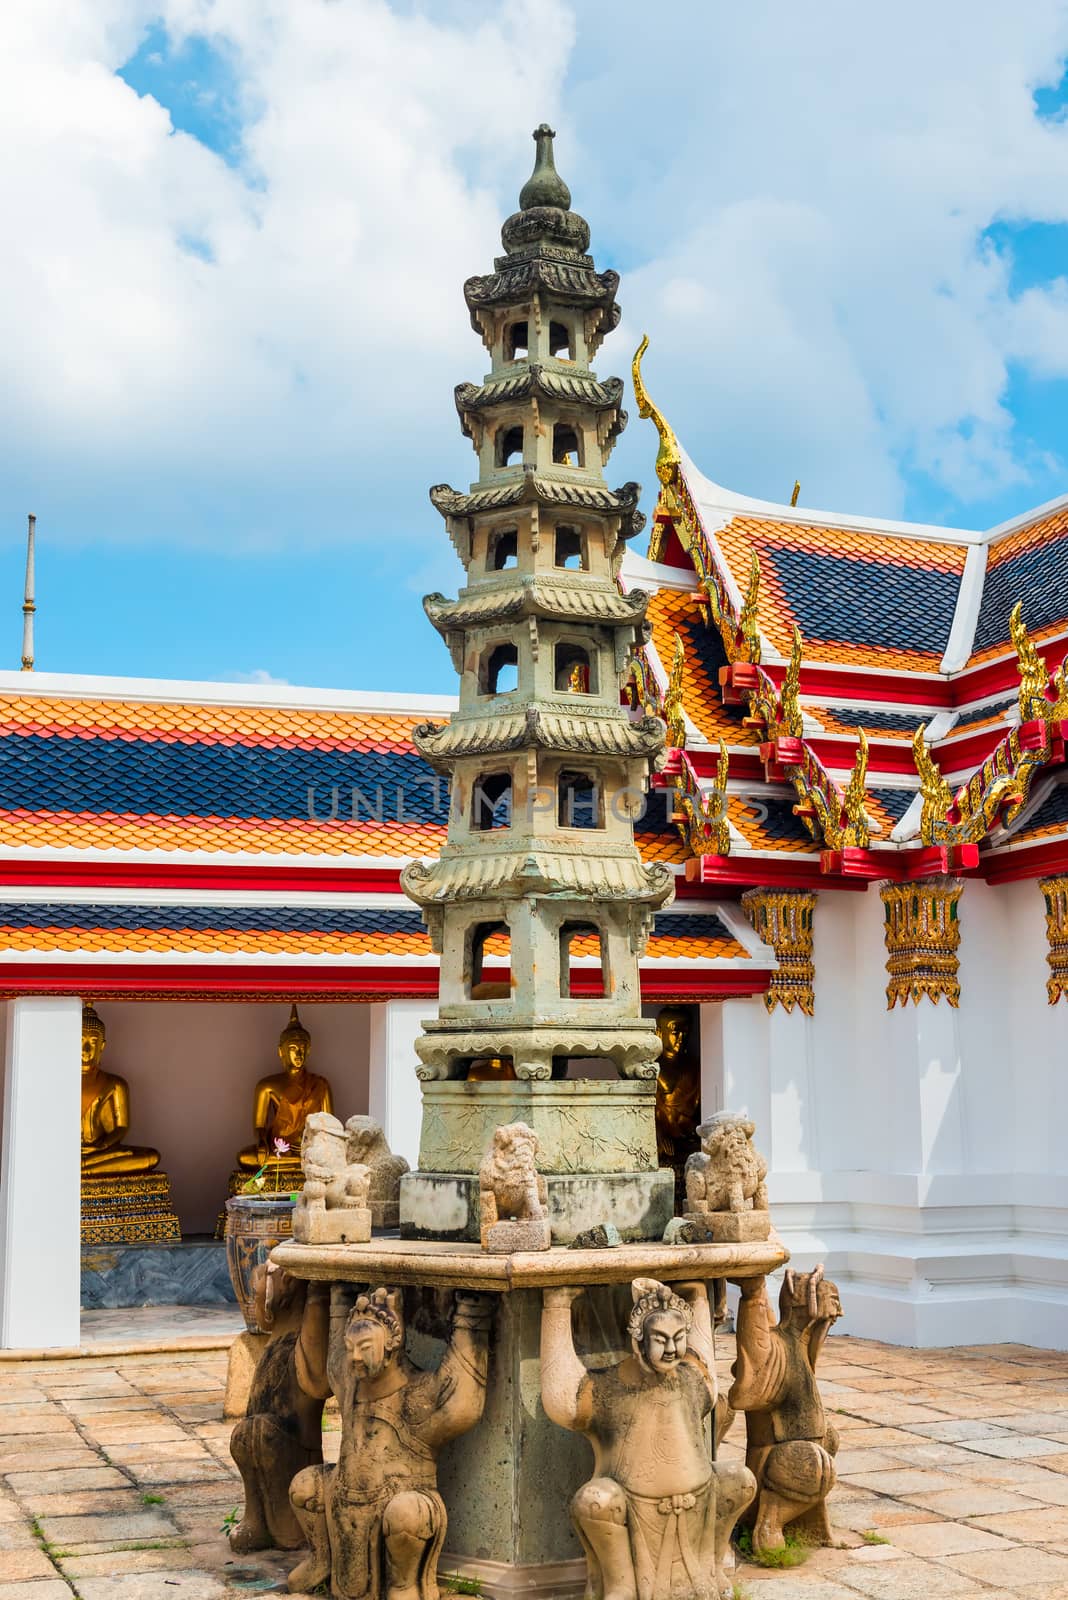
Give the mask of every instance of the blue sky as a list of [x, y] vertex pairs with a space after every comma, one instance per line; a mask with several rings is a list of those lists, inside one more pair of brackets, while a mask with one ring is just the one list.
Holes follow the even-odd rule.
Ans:
[[[464, 0], [389, 5], [380, 0], [71, 0], [65, 29], [21, 0], [1, 130], [23, 160], [0, 184], [16, 244], [0, 271], [0, 323], [11, 367], [0, 403], [0, 594], [8, 593], [8, 660], [17, 665], [25, 512], [39, 516], [37, 649], [41, 668], [127, 675], [277, 679], [325, 686], [439, 692], [453, 687], [447, 656], [418, 604], [424, 589], [455, 589], [460, 572], [425, 492], [432, 482], [469, 483], [475, 461], [455, 422], [451, 386], [486, 369], [462, 301], [463, 277], [490, 267], [498, 229], [531, 166], [530, 127], [547, 116], [559, 130], [558, 162], [592, 228], [597, 261], [622, 272], [623, 327], [598, 358], [599, 371], [625, 373], [640, 332], [651, 335], [646, 379], [686, 445], [708, 474], [736, 489], [783, 500], [799, 476], [804, 504], [984, 528], [1068, 490], [1068, 95], [1068, 5], [1041, 0], [1013, 18], [999, 4], [949, 0], [935, 13], [911, 0], [878, 17], [829, 0], [817, 24], [773, 0], [745, 8], [686, 0], [658, 18], [629, 0], [505, 0], [491, 15]], [[652, 505], [654, 433], [633, 417], [608, 469], [611, 482], [639, 478]]]

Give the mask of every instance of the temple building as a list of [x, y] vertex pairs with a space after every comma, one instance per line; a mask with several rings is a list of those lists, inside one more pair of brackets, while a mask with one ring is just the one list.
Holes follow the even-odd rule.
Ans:
[[[623, 382], [595, 376], [589, 363], [618, 320], [615, 273], [596, 271], [552, 158], [551, 133], [539, 129], [539, 161], [492, 272], [467, 282], [468, 311], [489, 352], [489, 375], [455, 391], [460, 424], [480, 457], [472, 491], [434, 490], [468, 579], [457, 600], [425, 602], [463, 677], [458, 701], [448, 660], [424, 697], [16, 672], [0, 674], [0, 992], [5, 998], [0, 1185], [0, 1345], [77, 1345], [81, 1256], [109, 1238], [87, 1230], [89, 1180], [129, 1210], [127, 1239], [178, 1252], [210, 1239], [227, 1192], [309, 1108], [375, 1115], [395, 1151], [416, 1163], [421, 1122], [417, 1063], [441, 1059], [441, 1076], [616, 1070], [629, 1048], [612, 1019], [613, 984], [637, 985], [646, 1026], [632, 1031], [647, 1058], [652, 1021], [662, 1041], [657, 1148], [677, 1177], [702, 1117], [724, 1107], [750, 1112], [769, 1163], [772, 1214], [799, 1267], [822, 1259], [842, 1290], [848, 1331], [913, 1345], [1013, 1341], [1068, 1348], [1068, 1160], [1059, 1133], [1068, 1101], [1062, 997], [1068, 990], [1068, 789], [1064, 761], [1068, 613], [1068, 497], [985, 533], [881, 521], [752, 500], [703, 476], [675, 437], [651, 352], [632, 372], [660, 491], [646, 536], [635, 484], [610, 490], [601, 470], [625, 421]], [[569, 897], [560, 930], [559, 1026], [572, 1027], [576, 1005], [601, 1004], [582, 1062], [524, 1057], [553, 1020], [521, 988], [532, 954], [500, 912], [526, 871], [534, 893]], [[660, 765], [633, 825], [640, 861], [614, 841], [612, 801], [653, 757]], [[558, 209], [561, 248], [582, 258], [550, 270], [524, 234], [524, 213]], [[612, 910], [614, 882], [649, 886], [642, 929], [625, 927]], [[435, 871], [468, 897], [451, 930], [435, 928]], [[528, 1034], [508, 1033], [493, 1002], [514, 991]], [[553, 803], [513, 832], [511, 819], [546, 785]], [[441, 975], [445, 1030], [429, 1032]], [[461, 1024], [489, 1018], [480, 1044]]]

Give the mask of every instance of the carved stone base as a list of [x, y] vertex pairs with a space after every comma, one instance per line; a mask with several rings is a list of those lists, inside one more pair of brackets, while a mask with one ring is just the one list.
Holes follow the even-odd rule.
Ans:
[[439, 1577], [444, 1578], [455, 1575], [478, 1583], [478, 1593], [492, 1600], [510, 1600], [519, 1595], [525, 1600], [581, 1600], [587, 1585], [586, 1562], [581, 1558], [569, 1561], [518, 1563], [514, 1564], [468, 1556], [460, 1557], [446, 1551], [441, 1558]]
[[655, 1119], [656, 1083], [619, 1080], [566, 1079], [546, 1082], [500, 1081], [444, 1081], [423, 1084], [423, 1111], [419, 1167], [424, 1172], [477, 1173], [497, 1127], [522, 1120], [538, 1137], [538, 1171], [544, 1174], [653, 1172], [658, 1166]]
[[551, 1247], [551, 1231], [548, 1219], [531, 1219], [499, 1221], [483, 1231], [482, 1247], [489, 1252], [506, 1254], [546, 1250]]
[[368, 1207], [341, 1207], [331, 1210], [305, 1209], [299, 1202], [293, 1213], [293, 1238], [300, 1244], [356, 1244], [370, 1242], [372, 1230], [372, 1210]]
[[169, 1179], [165, 1172], [158, 1170], [147, 1174], [81, 1176], [81, 1241], [83, 1245], [116, 1244], [181, 1240], [181, 1229], [172, 1203]]
[[751, 1242], [765, 1240], [770, 1236], [771, 1224], [770, 1213], [766, 1211], [726, 1212], [714, 1212], [701, 1208], [688, 1210], [685, 1214], [686, 1220], [709, 1228], [713, 1242], [720, 1243]]
[[[660, 1239], [674, 1211], [674, 1179], [670, 1168], [656, 1170], [580, 1176], [545, 1173], [549, 1225], [553, 1245], [568, 1245], [581, 1233], [600, 1224], [613, 1224], [625, 1242]], [[400, 1229], [402, 1238], [478, 1243], [481, 1237], [479, 1183], [476, 1173], [417, 1172], [408, 1174], [401, 1180]]]

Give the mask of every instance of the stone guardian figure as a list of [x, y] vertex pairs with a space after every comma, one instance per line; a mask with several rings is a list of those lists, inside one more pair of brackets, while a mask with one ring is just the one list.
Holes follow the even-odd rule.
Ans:
[[241, 1472], [245, 1495], [244, 1517], [230, 1533], [231, 1548], [239, 1553], [266, 1548], [298, 1549], [305, 1537], [289, 1501], [289, 1483], [298, 1472], [322, 1461], [323, 1350], [329, 1315], [329, 1286], [297, 1280], [269, 1262], [258, 1271], [256, 1287], [257, 1321], [271, 1335], [253, 1375], [246, 1415], [233, 1428], [230, 1451]]
[[707, 1290], [701, 1282], [668, 1287], [648, 1278], [632, 1283], [633, 1309], [626, 1329], [632, 1353], [608, 1370], [588, 1371], [573, 1346], [571, 1303], [583, 1290], [568, 1287], [543, 1291], [541, 1378], [543, 1407], [554, 1422], [587, 1435], [594, 1452], [595, 1476], [578, 1490], [571, 1505], [572, 1519], [587, 1556], [591, 1600], [708, 1600], [731, 1593], [723, 1568], [731, 1530], [756, 1493], [756, 1481], [747, 1467], [712, 1463], [704, 1421], [717, 1403], [712, 1326]]
[[438, 1370], [422, 1371], [406, 1357], [402, 1292], [380, 1288], [358, 1297], [329, 1350], [327, 1383], [337, 1395], [343, 1425], [338, 1465], [318, 1465], [297, 1474], [290, 1487], [291, 1505], [312, 1549], [289, 1577], [290, 1592], [303, 1592], [328, 1583], [330, 1593], [341, 1600], [438, 1600], [437, 1565], [447, 1526], [446, 1509], [437, 1488], [437, 1454], [447, 1442], [475, 1426], [483, 1414], [488, 1368], [488, 1337], [493, 1303], [484, 1296], [456, 1293], [451, 1337]]
[[833, 1542], [825, 1502], [836, 1478], [833, 1459], [838, 1447], [838, 1433], [826, 1418], [815, 1375], [817, 1359], [830, 1329], [842, 1312], [838, 1291], [819, 1266], [810, 1274], [785, 1273], [779, 1301], [779, 1322], [773, 1323], [762, 1276], [740, 1281], [741, 1299], [736, 1318], [737, 1352], [728, 1404], [746, 1413], [747, 1441], [746, 1462], [758, 1483], [758, 1499], [752, 1515], [754, 1549], [769, 1550], [783, 1548], [787, 1526], [803, 1534], [809, 1543], [827, 1545]]

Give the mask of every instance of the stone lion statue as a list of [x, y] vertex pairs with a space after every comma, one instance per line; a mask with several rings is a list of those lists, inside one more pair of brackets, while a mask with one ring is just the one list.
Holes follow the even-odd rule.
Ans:
[[391, 1228], [398, 1226], [400, 1180], [409, 1170], [409, 1162], [392, 1152], [380, 1124], [369, 1115], [355, 1115], [345, 1121], [346, 1153], [348, 1164], [366, 1166], [370, 1172], [370, 1184], [367, 1202], [372, 1211], [374, 1227]]
[[[491, 1248], [490, 1233], [504, 1223], [524, 1224], [534, 1223], [537, 1227], [517, 1232], [511, 1248], [548, 1248], [531, 1240], [548, 1232], [546, 1180], [537, 1171], [538, 1138], [533, 1129], [521, 1121], [497, 1127], [480, 1169], [480, 1217], [483, 1248]], [[497, 1233], [498, 1240], [503, 1240], [504, 1235]]]
[[697, 1131], [702, 1143], [702, 1150], [689, 1156], [685, 1169], [687, 1212], [692, 1214], [762, 1212], [767, 1210], [767, 1164], [752, 1144], [755, 1124], [741, 1115], [723, 1110], [700, 1125]]

